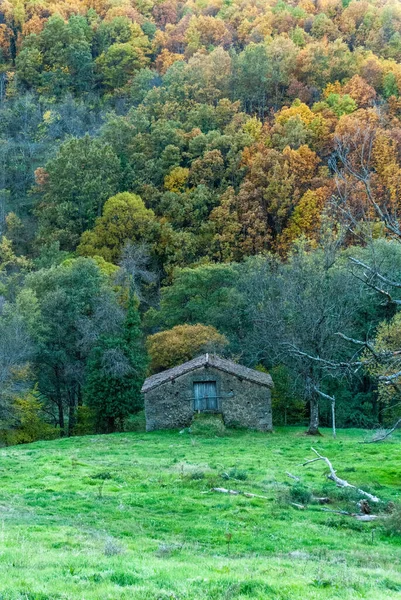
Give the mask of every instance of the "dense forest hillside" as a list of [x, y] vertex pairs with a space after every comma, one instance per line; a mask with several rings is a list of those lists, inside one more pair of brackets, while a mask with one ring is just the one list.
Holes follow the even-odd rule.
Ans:
[[140, 388], [146, 373], [159, 371], [210, 348], [252, 366], [271, 370], [275, 383], [275, 421], [283, 423], [310, 421], [310, 433], [318, 430], [319, 412], [328, 425], [334, 396], [340, 425], [371, 427], [397, 418], [400, 328], [398, 275], [401, 263], [399, 215], [401, 183], [401, 5], [398, 1], [338, 0], [186, 0], [71, 0], [66, 2], [2, 0], [0, 9], [0, 417], [3, 441], [10, 443], [57, 435], [119, 429], [141, 408]]

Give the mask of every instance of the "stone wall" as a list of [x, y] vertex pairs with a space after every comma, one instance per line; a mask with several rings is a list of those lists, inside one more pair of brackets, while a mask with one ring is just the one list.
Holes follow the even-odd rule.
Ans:
[[267, 431], [272, 431], [271, 391], [268, 387], [246, 380], [242, 380], [236, 376], [216, 369], [212, 367], [202, 367], [166, 382], [144, 394], [145, 402], [146, 425], [147, 431], [169, 428], [181, 428], [190, 426], [194, 414], [193, 383], [201, 381], [216, 381], [218, 400], [218, 412], [221, 412], [224, 421], [227, 426], [242, 426]]

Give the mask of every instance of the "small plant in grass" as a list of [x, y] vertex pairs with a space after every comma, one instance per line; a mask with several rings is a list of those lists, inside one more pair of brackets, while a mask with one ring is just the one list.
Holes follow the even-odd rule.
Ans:
[[319, 566], [317, 570], [314, 578], [312, 582], [311, 583], [312, 586], [318, 588], [328, 588], [333, 586], [333, 581], [327, 577], [327, 575], [323, 567]]
[[383, 529], [386, 535], [391, 536], [401, 536], [401, 504], [395, 504], [392, 508], [391, 513], [383, 519], [382, 523]]
[[388, 578], [384, 578], [386, 579], [383, 579], [381, 585], [386, 589], [397, 592], [401, 592], [401, 583], [396, 582]]
[[105, 472], [100, 472], [92, 476], [91, 478], [98, 481], [98, 498], [102, 498], [103, 496], [103, 491], [104, 485], [106, 480], [108, 480], [112, 479], [112, 475], [107, 471], [103, 471]]
[[221, 415], [203, 413], [199, 413], [194, 416], [193, 421], [191, 425], [191, 435], [198, 435], [206, 437], [220, 437], [226, 435], [226, 429]]
[[226, 542], [227, 546], [227, 552], [229, 555], [230, 551], [230, 544], [232, 540], [232, 533], [228, 532], [226, 532], [225, 537]]
[[104, 555], [107, 556], [113, 556], [121, 554], [125, 551], [121, 544], [112, 537], [108, 537], [106, 540], [104, 548]]
[[125, 419], [124, 424], [124, 432], [146, 432], [146, 424], [145, 415], [144, 411], [140, 411], [140, 412], [130, 415]]
[[290, 501], [296, 503], [304, 504], [308, 504], [312, 499], [312, 495], [311, 491], [306, 488], [303, 484], [297, 483], [290, 488], [289, 493]]
[[110, 577], [110, 581], [117, 585], [122, 587], [134, 585], [138, 581], [137, 577], [129, 573], [123, 572], [114, 572]]
[[199, 470], [195, 471], [190, 474], [190, 479], [193, 480], [201, 480], [205, 478], [205, 473], [203, 472], [204, 471]]
[[243, 481], [247, 480], [248, 476], [248, 475], [247, 471], [236, 468], [232, 468], [227, 472], [222, 473], [222, 478], [227, 480], [232, 479], [236, 480]]
[[172, 543], [161, 543], [155, 553], [158, 557], [162, 558], [166, 558], [172, 555], [174, 552], [182, 549], [182, 544]]
[[366, 531], [366, 524], [359, 521], [353, 519], [348, 516], [347, 517], [337, 516], [329, 516], [325, 522], [325, 526], [335, 529], [340, 529], [355, 531], [359, 532]]
[[315, 578], [312, 583], [313, 586], [319, 588], [327, 588], [332, 586], [333, 584], [333, 582], [331, 580], [327, 579]]

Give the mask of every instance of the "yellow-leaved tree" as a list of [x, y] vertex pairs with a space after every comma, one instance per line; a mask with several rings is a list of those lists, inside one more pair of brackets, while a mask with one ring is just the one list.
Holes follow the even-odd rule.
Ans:
[[100, 256], [109, 262], [115, 263], [120, 257], [121, 251], [127, 242], [154, 244], [159, 230], [159, 223], [152, 209], [147, 209], [142, 199], [138, 195], [126, 192], [122, 192], [108, 199], [104, 206], [102, 216], [97, 219], [94, 228], [83, 233], [78, 251], [83, 256]]
[[[374, 342], [372, 346], [372, 351], [368, 349], [364, 352], [363, 358], [366, 370], [378, 381], [378, 391], [380, 400], [387, 405], [389, 410], [394, 403], [398, 406], [397, 415], [400, 413], [398, 400], [399, 396], [399, 374], [401, 367], [401, 359], [399, 353], [401, 346], [401, 313], [397, 313], [390, 321], [384, 321], [379, 325]], [[392, 415], [387, 415], [392, 420]]]
[[228, 345], [228, 341], [226, 337], [218, 332], [213, 326], [208, 326], [200, 324], [194, 325], [178, 325], [169, 330], [164, 331], [151, 335], [147, 339], [147, 348], [150, 359], [150, 369], [153, 374], [172, 367], [189, 360], [204, 352], [220, 352]]

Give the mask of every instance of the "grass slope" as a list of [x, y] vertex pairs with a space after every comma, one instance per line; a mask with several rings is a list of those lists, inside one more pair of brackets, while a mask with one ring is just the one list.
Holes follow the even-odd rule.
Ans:
[[[326, 431], [324, 437], [312, 441], [297, 428], [287, 428], [270, 435], [237, 431], [226, 437], [196, 437], [175, 432], [137, 433], [83, 437], [0, 449], [0, 600], [101, 599], [128, 600], [207, 599], [350, 599], [359, 598], [375, 600], [401, 598], [401, 538], [385, 537], [377, 523], [362, 524], [349, 517], [322, 512], [317, 505], [300, 512], [281, 500], [294, 482], [284, 475], [286, 470], [299, 475], [308, 486], [320, 493], [336, 487], [325, 479], [326, 467], [321, 461], [303, 468], [297, 465], [304, 459], [312, 458], [311, 443], [331, 458], [340, 475], [361, 486], [368, 486], [385, 500], [400, 499], [401, 436], [381, 445], [362, 445], [362, 432], [341, 430], [335, 442]], [[207, 493], [215, 484], [268, 496], [267, 500]], [[112, 478], [104, 481], [103, 498], [98, 497], [100, 481], [92, 476], [109, 471]], [[221, 474], [231, 470], [237, 481], [225, 481]], [[225, 534], [233, 534], [229, 555]]]

